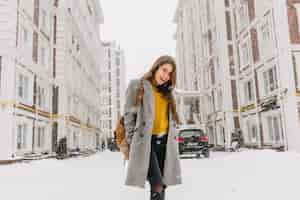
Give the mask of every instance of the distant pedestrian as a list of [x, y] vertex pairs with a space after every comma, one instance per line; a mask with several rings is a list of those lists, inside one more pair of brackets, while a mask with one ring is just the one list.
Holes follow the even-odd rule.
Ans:
[[177, 113], [175, 100], [172, 91], [176, 83], [176, 64], [173, 58], [169, 56], [160, 56], [154, 63], [149, 72], [145, 74], [141, 80], [132, 80], [126, 92], [126, 98], [124, 112], [124, 121], [126, 132], [126, 138], [129, 144], [129, 160], [125, 184], [132, 186], [145, 187], [145, 182], [148, 180], [151, 187], [150, 196], [151, 200], [165, 200], [165, 190], [168, 186], [182, 184], [181, 175], [181, 170], [178, 149], [178, 145], [176, 139], [176, 126], [179, 122], [179, 118]]

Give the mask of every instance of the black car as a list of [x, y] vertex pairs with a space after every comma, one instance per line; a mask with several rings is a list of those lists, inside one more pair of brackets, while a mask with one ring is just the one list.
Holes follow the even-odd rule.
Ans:
[[180, 129], [177, 138], [178, 143], [179, 147], [179, 153], [180, 155], [187, 154], [195, 154], [198, 158], [202, 155], [207, 158], [210, 156], [210, 153], [208, 141], [208, 136], [200, 129], [195, 128], [193, 129], [189, 128], [187, 129]]

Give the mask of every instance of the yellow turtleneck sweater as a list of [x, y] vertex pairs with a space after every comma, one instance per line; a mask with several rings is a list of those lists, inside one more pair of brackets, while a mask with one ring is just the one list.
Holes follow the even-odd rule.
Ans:
[[154, 117], [155, 115], [154, 121], [152, 133], [154, 135], [159, 135], [163, 133], [165, 133], [166, 135], [168, 128], [169, 124], [168, 113], [168, 102], [160, 92], [159, 93], [157, 89], [154, 85], [153, 87], [154, 101], [154, 105], [155, 109], [154, 110]]

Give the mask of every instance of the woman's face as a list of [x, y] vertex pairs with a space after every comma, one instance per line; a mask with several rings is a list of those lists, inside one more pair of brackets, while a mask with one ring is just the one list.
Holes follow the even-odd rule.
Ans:
[[168, 64], [161, 65], [158, 69], [155, 74], [155, 80], [159, 86], [160, 85], [161, 85], [165, 83], [170, 80], [172, 71], [173, 71], [173, 67], [172, 65], [167, 63]]

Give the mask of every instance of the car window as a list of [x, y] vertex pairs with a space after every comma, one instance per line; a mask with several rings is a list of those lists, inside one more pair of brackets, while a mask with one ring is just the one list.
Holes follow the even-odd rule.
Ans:
[[184, 137], [199, 136], [203, 136], [204, 134], [202, 130], [181, 130], [180, 132], [180, 136]]

